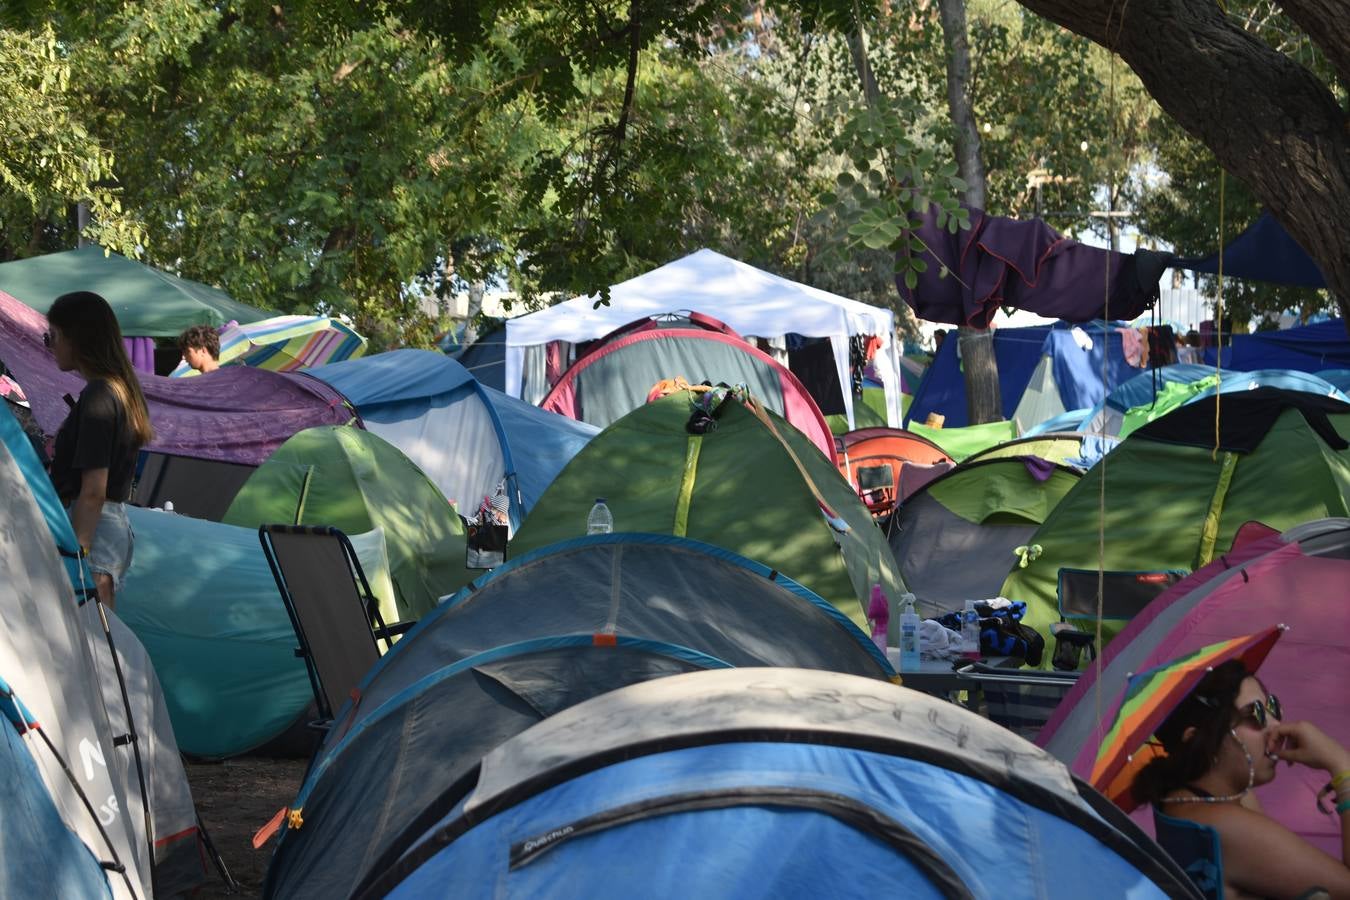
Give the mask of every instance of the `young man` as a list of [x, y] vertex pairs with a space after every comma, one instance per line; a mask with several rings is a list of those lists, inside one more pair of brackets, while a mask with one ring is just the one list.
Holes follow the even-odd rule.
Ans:
[[180, 335], [178, 342], [184, 359], [190, 367], [203, 374], [219, 369], [219, 356], [220, 350], [218, 333], [213, 327], [206, 325], [196, 325], [187, 329]]

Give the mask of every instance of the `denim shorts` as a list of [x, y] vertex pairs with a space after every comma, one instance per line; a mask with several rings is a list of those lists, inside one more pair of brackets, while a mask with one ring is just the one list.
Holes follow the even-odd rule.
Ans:
[[110, 575], [112, 579], [114, 591], [120, 591], [125, 575], [131, 564], [134, 541], [134, 535], [123, 503], [104, 502], [96, 528], [88, 561], [91, 572]]

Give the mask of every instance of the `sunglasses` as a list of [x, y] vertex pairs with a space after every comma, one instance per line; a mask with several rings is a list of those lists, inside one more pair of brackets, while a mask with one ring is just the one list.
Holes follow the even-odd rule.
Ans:
[[1239, 716], [1238, 721], [1253, 720], [1258, 728], [1265, 728], [1268, 722], [1272, 718], [1277, 721], [1282, 721], [1282, 709], [1279, 699], [1272, 693], [1263, 701], [1254, 701], [1238, 709]]

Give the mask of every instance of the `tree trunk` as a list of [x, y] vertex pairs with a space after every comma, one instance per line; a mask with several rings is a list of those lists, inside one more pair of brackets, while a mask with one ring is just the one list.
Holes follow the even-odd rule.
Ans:
[[[986, 177], [980, 154], [980, 140], [970, 97], [970, 58], [964, 0], [939, 0], [939, 11], [947, 52], [947, 93], [950, 117], [953, 125], [959, 175], [967, 184], [965, 203], [981, 209], [985, 207]], [[961, 326], [958, 330], [958, 348], [961, 352], [969, 423], [975, 425], [1003, 419], [1000, 386], [991, 330]]]
[[475, 341], [477, 337], [477, 322], [482, 310], [483, 297], [485, 292], [485, 282], [481, 280], [474, 280], [469, 287], [465, 329], [462, 341], [462, 346], [467, 346]]
[[[1350, 237], [1342, 222], [1350, 203], [1350, 119], [1327, 87], [1308, 69], [1244, 31], [1211, 0], [1019, 0], [1021, 5], [1119, 54], [1166, 112], [1211, 150], [1226, 171], [1243, 181], [1318, 264], [1350, 330]], [[1280, 0], [1280, 5], [1322, 50], [1343, 79], [1350, 80], [1350, 22], [1343, 0]]]

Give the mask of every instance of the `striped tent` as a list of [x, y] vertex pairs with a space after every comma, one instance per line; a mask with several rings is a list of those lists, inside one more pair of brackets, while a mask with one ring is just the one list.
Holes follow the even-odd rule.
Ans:
[[[234, 364], [280, 371], [308, 368], [362, 356], [366, 348], [366, 340], [341, 320], [326, 316], [285, 315], [243, 325], [233, 321], [224, 327], [220, 336], [220, 360], [221, 365]], [[199, 374], [183, 361], [170, 373], [174, 378]]]

